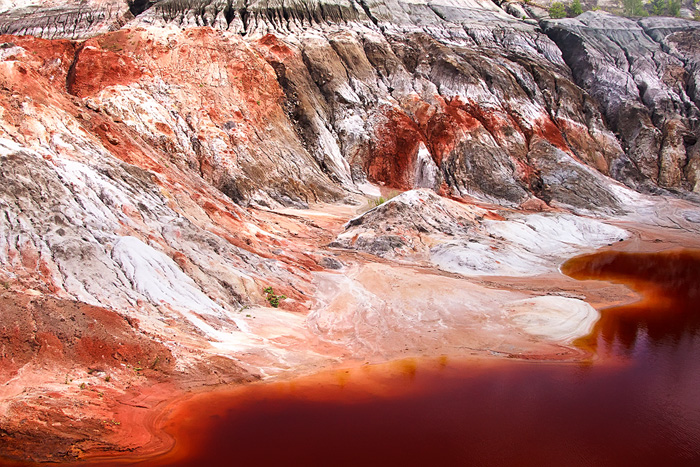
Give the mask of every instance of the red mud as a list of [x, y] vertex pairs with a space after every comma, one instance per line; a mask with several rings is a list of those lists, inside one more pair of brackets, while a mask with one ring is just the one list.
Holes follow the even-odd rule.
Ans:
[[149, 368], [151, 363], [157, 361], [153, 369], [170, 371], [173, 359], [171, 353], [165, 346], [142, 336], [136, 330], [139, 324], [134, 320], [130, 321], [113, 311], [77, 302], [10, 292], [5, 292], [0, 297], [3, 321], [0, 331], [0, 341], [5, 349], [0, 356], [0, 378], [5, 381], [16, 375], [19, 368], [37, 357], [43, 362], [51, 361], [55, 364], [75, 364], [86, 367], [106, 369], [124, 364], [136, 366], [138, 361], [142, 361], [144, 367]]

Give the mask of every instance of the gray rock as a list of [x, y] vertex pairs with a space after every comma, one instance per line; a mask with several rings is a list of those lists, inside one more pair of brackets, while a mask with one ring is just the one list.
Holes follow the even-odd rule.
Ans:
[[29, 35], [50, 38], [83, 39], [113, 30], [118, 29], [133, 18], [127, 2], [122, 0], [92, 0], [77, 2], [69, 2], [53, 0], [41, 2], [27, 2], [27, 6], [0, 13], [0, 34]]
[[323, 257], [319, 262], [320, 266], [326, 269], [337, 270], [344, 268], [343, 267], [343, 263], [336, 259], [331, 257]]
[[693, 181], [698, 175], [685, 172], [686, 163], [693, 155], [698, 136], [698, 120], [700, 116], [694, 82], [697, 59], [696, 45], [700, 30], [696, 23], [674, 18], [646, 18], [638, 22], [600, 12], [587, 12], [577, 18], [543, 22], [544, 30], [558, 45], [577, 82], [601, 103], [610, 126], [618, 135], [625, 151], [634, 168], [628, 167], [622, 180], [630, 186], [641, 188], [646, 178], [662, 187], [694, 189]]

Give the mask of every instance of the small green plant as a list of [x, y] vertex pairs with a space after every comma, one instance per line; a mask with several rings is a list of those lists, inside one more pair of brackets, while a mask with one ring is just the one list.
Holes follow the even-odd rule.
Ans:
[[623, 8], [625, 16], [644, 17], [648, 16], [648, 13], [643, 4], [642, 0], [623, 0]]
[[106, 375], [104, 379], [105, 382], [109, 382], [111, 381], [111, 377], [110, 375]]
[[379, 206], [387, 201], [384, 197], [380, 196], [380, 197], [373, 199], [372, 202], [373, 206], [375, 207]]
[[267, 295], [266, 297], [271, 306], [276, 308], [279, 306], [279, 302], [287, 298], [285, 295], [279, 295], [275, 294], [273, 289], [272, 287], [268, 287], [263, 290], [263, 292]]
[[86, 382], [85, 384], [84, 382], [80, 384], [79, 388], [82, 390], [86, 389], [87, 387]]
[[671, 16], [676, 17], [680, 16], [681, 1], [679, 0], [668, 0], [667, 3], [667, 11], [670, 17]]
[[549, 14], [550, 18], [555, 19], [559, 19], [563, 18], [567, 16], [566, 8], [563, 3], [559, 2], [554, 2], [549, 9]]
[[575, 17], [582, 14], [583, 13], [583, 9], [580, 0], [573, 0], [569, 8], [569, 16], [571, 17]]
[[401, 193], [398, 191], [393, 191], [386, 195], [386, 199], [384, 196], [379, 196], [378, 198], [374, 198], [369, 201], [370, 207], [376, 207], [381, 205], [399, 195]]

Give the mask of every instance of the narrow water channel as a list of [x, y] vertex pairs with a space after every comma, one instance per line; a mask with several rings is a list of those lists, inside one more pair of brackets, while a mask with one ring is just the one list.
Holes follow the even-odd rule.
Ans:
[[440, 359], [422, 362], [404, 361], [377, 368], [361, 368], [301, 382], [261, 385], [230, 394], [216, 393], [201, 397], [178, 409], [167, 428], [177, 439], [175, 450], [147, 465], [343, 466], [700, 466], [700, 252], [688, 250], [654, 254], [602, 253], [574, 258], [562, 270], [574, 278], [608, 280], [626, 284], [645, 295], [640, 303], [606, 309], [594, 332], [578, 344], [593, 349], [598, 356], [592, 362], [577, 364], [508, 362], [461, 363]]

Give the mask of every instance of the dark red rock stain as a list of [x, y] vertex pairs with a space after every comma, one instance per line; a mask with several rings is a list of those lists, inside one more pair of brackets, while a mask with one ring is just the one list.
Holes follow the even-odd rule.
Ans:
[[461, 104], [463, 109], [479, 121], [488, 132], [493, 136], [497, 143], [501, 145], [507, 144], [507, 139], [517, 125], [510, 115], [504, 112], [485, 108], [473, 101], [463, 103], [456, 98], [457, 105]]
[[565, 152], [570, 152], [570, 149], [563, 136], [560, 130], [557, 126], [549, 117], [545, 118], [540, 118], [535, 122], [533, 135], [529, 135], [528, 141], [535, 135], [540, 137], [551, 143], [552, 145]]
[[451, 104], [446, 106], [441, 112], [436, 113], [428, 120], [425, 131], [429, 142], [430, 151], [434, 160], [438, 166], [446, 159], [465, 135], [477, 128], [481, 124], [478, 120], [462, 109], [457, 106]]
[[395, 109], [387, 109], [383, 115], [384, 121], [376, 128], [375, 137], [371, 145], [369, 158], [365, 163], [365, 171], [371, 181], [377, 182], [396, 189], [411, 189], [413, 182], [412, 178], [415, 171], [415, 160], [419, 145], [423, 140], [421, 132], [417, 125], [407, 114]]
[[[496, 109], [488, 109], [473, 101], [464, 101], [459, 98], [454, 98], [434, 106], [417, 103], [413, 118], [396, 109], [386, 110], [383, 114], [384, 122], [377, 126], [374, 140], [364, 167], [370, 180], [395, 188], [404, 189], [413, 188], [413, 177], [418, 144], [423, 141], [429, 150], [434, 161], [439, 167], [449, 158], [467, 136], [477, 131], [486, 131], [492, 136], [496, 144], [507, 148], [512, 142], [513, 133], [522, 133], [528, 143], [535, 137], [544, 139], [554, 146], [566, 152], [572, 153], [565, 138], [558, 126], [547, 115], [525, 125], [517, 121], [510, 113]], [[511, 154], [520, 176], [525, 182], [536, 177], [533, 169], [521, 158], [525, 156], [516, 152]], [[605, 169], [607, 165], [594, 156], [596, 166]]]
[[295, 55], [294, 51], [275, 35], [273, 34], [267, 34], [256, 41], [257, 45], [265, 48], [270, 53], [279, 60], [287, 59]]

